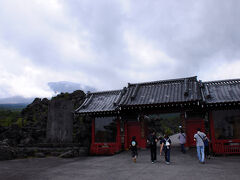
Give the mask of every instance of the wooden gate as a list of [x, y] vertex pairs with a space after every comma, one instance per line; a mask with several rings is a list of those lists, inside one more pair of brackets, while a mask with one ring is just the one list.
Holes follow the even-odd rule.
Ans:
[[127, 122], [127, 139], [126, 137], [127, 142], [125, 146], [127, 146], [124, 148], [128, 148], [132, 139], [133, 136], [137, 137], [136, 138], [137, 143], [138, 141], [138, 147], [141, 148], [146, 148], [146, 139], [145, 134], [146, 128], [143, 124], [143, 122], [141, 125], [141, 122]]
[[200, 128], [203, 133], [204, 131], [204, 120], [202, 119], [190, 119], [186, 120], [186, 129], [187, 141], [186, 146], [191, 147], [195, 146], [196, 144], [196, 142], [194, 140], [194, 135], [197, 131], [197, 128]]

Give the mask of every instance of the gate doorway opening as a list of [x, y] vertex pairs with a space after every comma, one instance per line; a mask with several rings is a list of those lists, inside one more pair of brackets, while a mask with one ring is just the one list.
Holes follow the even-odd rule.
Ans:
[[160, 114], [150, 114], [146, 115], [148, 129], [149, 131], [153, 130], [155, 131], [157, 136], [159, 137], [163, 137], [165, 135], [163, 134], [168, 134], [169, 136], [175, 134], [179, 132], [179, 127], [181, 124], [182, 126], [181, 121], [180, 113], [162, 113]]

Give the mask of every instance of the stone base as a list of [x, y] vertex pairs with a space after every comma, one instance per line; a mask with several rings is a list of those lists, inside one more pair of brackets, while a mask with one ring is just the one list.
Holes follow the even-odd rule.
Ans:
[[[67, 152], [69, 158], [70, 157], [87, 156], [88, 154], [88, 148], [86, 147], [80, 147], [78, 143], [77, 146], [69, 146], [69, 144], [39, 144], [37, 145], [31, 145], [27, 146], [19, 145], [19, 147], [17, 149], [17, 158], [22, 158], [31, 156], [32, 157], [37, 157], [54, 156], [58, 156], [58, 157]], [[73, 145], [75, 144], [70, 144]]]

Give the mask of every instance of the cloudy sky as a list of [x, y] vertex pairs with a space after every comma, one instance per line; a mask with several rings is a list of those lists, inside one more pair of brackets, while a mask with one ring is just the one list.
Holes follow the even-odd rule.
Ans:
[[236, 78], [240, 78], [240, 0], [203, 0], [199, 1], [187, 0], [81, 0], [0, 0], [0, 98], [15, 96], [32, 97], [50, 97], [56, 92], [49, 86], [49, 82], [55, 82], [64, 81], [91, 87], [101, 90], [119, 89], [126, 86], [128, 82], [140, 82], [192, 76], [197, 75], [200, 80], [212, 80]]

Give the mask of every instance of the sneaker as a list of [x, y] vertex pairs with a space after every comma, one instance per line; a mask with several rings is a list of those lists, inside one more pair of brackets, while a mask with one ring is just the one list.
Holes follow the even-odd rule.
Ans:
[[152, 164], [154, 164], [154, 161], [152, 161]]
[[166, 162], [167, 165], [170, 165], [170, 162]]

